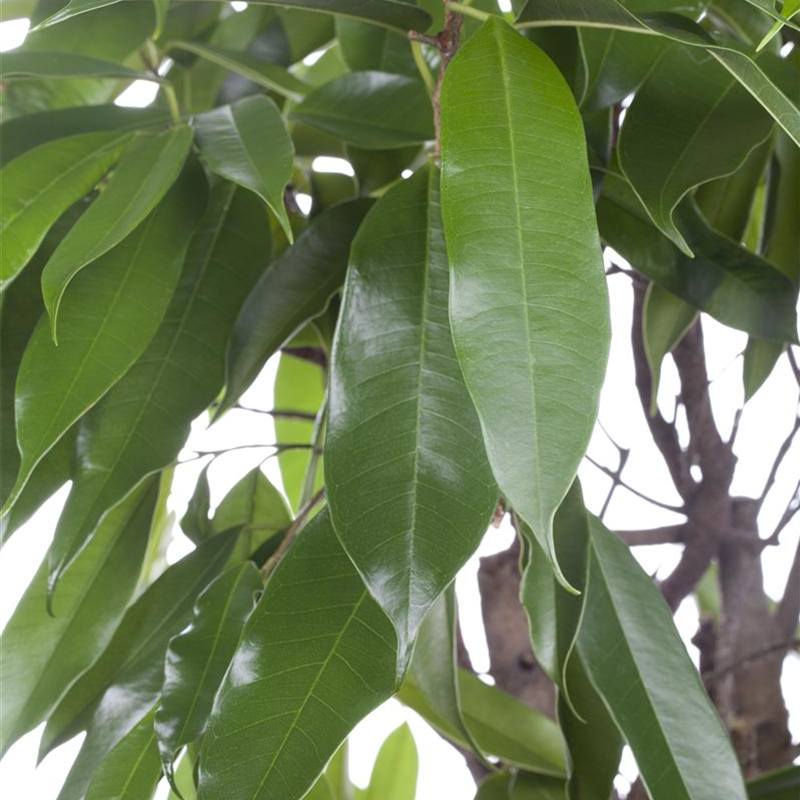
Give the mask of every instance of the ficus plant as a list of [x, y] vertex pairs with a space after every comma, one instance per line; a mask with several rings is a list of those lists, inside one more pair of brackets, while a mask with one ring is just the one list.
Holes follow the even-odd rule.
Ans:
[[[493, 1], [258, 0], [246, 6], [183, 0], [1, 0], [3, 20], [29, 17], [33, 26], [22, 46], [3, 54], [0, 141], [0, 368], [2, 537], [7, 541], [58, 489], [70, 484], [48, 552], [0, 638], [0, 753], [44, 722], [40, 755], [86, 732], [58, 800], [149, 800], [163, 775], [182, 800], [413, 800], [418, 757], [407, 727], [384, 743], [367, 790], [355, 790], [347, 778], [345, 740], [368, 713], [395, 695], [464, 754], [482, 799], [609, 800], [626, 744], [640, 771], [630, 795], [663, 800], [734, 800], [794, 797], [800, 783], [780, 682], [781, 661], [797, 644], [800, 562], [796, 554], [782, 600], [771, 603], [762, 589], [761, 555], [790, 525], [800, 503], [797, 491], [774, 530], [759, 529], [758, 514], [800, 427], [795, 424], [758, 499], [732, 496], [735, 435], [721, 435], [711, 409], [700, 313], [746, 334], [742, 396], [749, 401], [775, 369], [798, 370], [796, 310], [800, 280], [800, 27], [795, 0], [529, 0], [503, 12]], [[632, 351], [640, 404], [678, 495], [684, 522], [661, 529], [612, 532], [586, 507], [577, 475], [596, 425], [611, 336], [607, 281], [633, 287]], [[212, 510], [208, 468], [226, 452], [185, 451], [191, 424], [250, 412], [251, 446], [279, 459], [281, 487], [254, 468]], [[454, 579], [490, 529], [506, 517], [517, 532], [513, 547], [480, 568], [493, 686], [476, 677], [460, 641]], [[194, 549], [171, 565], [163, 555], [176, 526], [167, 508], [175, 473], [187, 458], [205, 463], [180, 528]], [[630, 547], [667, 541], [683, 546], [678, 566], [659, 582], [641, 569]], [[672, 613], [687, 596], [700, 603], [699, 671], [674, 625]], [[273, 405], [249, 411], [242, 398], [279, 353]], [[681, 388], [673, 415], [657, 399], [664, 359], [674, 362]], [[158, 88], [152, 104], [137, 109], [113, 104], [137, 80]], [[350, 175], [321, 172], [312, 166], [323, 155], [348, 163]], [[274, 419], [275, 442], [257, 439], [264, 412]], [[620, 485], [628, 451], [621, 449], [608, 498]], [[520, 620], [521, 638], [493, 620]]]

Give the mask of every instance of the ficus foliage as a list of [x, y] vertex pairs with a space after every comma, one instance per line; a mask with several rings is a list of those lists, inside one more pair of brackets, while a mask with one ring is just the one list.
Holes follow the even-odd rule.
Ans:
[[[444, 8], [435, 0], [258, 0], [237, 14], [228, 3], [181, 0], [3, 0], [4, 18], [31, 16], [33, 29], [21, 47], [2, 56], [0, 280], [3, 539], [8, 539], [60, 486], [71, 484], [48, 554], [1, 637], [1, 751], [45, 721], [41, 754], [87, 731], [58, 800], [148, 800], [163, 773], [184, 800], [351, 799], [342, 743], [364, 715], [395, 694], [447, 739], [497, 766], [478, 797], [608, 799], [624, 742], [631, 747], [652, 800], [740, 800], [748, 795], [733, 749], [658, 591], [622, 542], [585, 509], [576, 474], [595, 423], [611, 334], [602, 248], [611, 247], [652, 282], [646, 301], [645, 346], [656, 386], [661, 363], [700, 310], [750, 335], [745, 365], [746, 395], [752, 397], [797, 331], [800, 109], [798, 55], [780, 50], [799, 30], [790, 0], [527, 0], [505, 15], [489, 0]], [[456, 667], [454, 576], [475, 551], [498, 508], [512, 514], [523, 544], [523, 601], [536, 657], [560, 691], [557, 723]], [[165, 509], [174, 467], [196, 417], [223, 418], [281, 348], [275, 391], [276, 436], [286, 498], [257, 470], [244, 477], [212, 515], [205, 470], [180, 526], [196, 548], [171, 567], [158, 560], [170, 528]], [[365, 799], [413, 798], [417, 766], [413, 741], [404, 727], [386, 741]], [[136, 79], [158, 84], [156, 101], [142, 110], [112, 103]], [[318, 155], [348, 159], [354, 177], [311, 170]], [[311, 196], [310, 213], [298, 209], [297, 194]]]

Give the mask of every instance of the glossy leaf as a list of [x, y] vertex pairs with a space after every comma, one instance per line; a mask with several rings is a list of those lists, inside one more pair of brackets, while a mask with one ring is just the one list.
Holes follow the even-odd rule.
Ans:
[[250, 560], [221, 574], [200, 594], [194, 607], [192, 623], [171, 641], [167, 649], [161, 698], [155, 716], [155, 730], [161, 762], [172, 783], [173, 762], [181, 746], [191, 743], [201, 736], [205, 729], [215, 696], [237, 646], [242, 629], [255, 604], [256, 594], [261, 587], [261, 578], [257, 568]]
[[[371, 598], [337, 540], [327, 512], [322, 512], [307, 524], [274, 571], [257, 606], [247, 622], [238, 649], [216, 701], [204, 741], [200, 764], [200, 794], [209, 800], [238, 796], [261, 800], [280, 797], [303, 797], [354, 725], [394, 692], [396, 653], [392, 626]], [[316, 746], [308, 748], [309, 738]]]
[[[692, 256], [689, 246], [673, 219], [673, 211], [682, 198], [696, 185], [734, 172], [743, 164], [750, 152], [771, 134], [774, 122], [734, 77], [708, 54], [692, 49], [675, 47], [662, 57], [637, 92], [627, 112], [619, 137], [619, 164], [656, 225], [683, 251]], [[732, 117], [740, 121], [732, 131], [730, 123]], [[689, 84], [694, 88], [687, 96], [685, 89]]]
[[128, 68], [120, 64], [81, 54], [26, 51], [14, 51], [4, 54], [0, 74], [3, 80], [31, 78], [65, 78], [86, 77], [90, 78], [105, 77], [126, 78], [132, 80], [154, 81], [154, 75]]
[[154, 712], [151, 711], [120, 741], [102, 761], [95, 772], [86, 794], [86, 800], [149, 800], [154, 793], [161, 773], [155, 734], [153, 727]]
[[0, 652], [2, 741], [0, 747], [3, 752], [18, 738], [44, 721], [68, 688], [104, 649], [134, 592], [147, 545], [147, 535], [156, 495], [153, 481], [140, 487], [107, 517], [91, 544], [65, 575], [53, 617], [46, 611], [47, 563], [41, 566], [0, 637]]
[[404, 723], [389, 735], [379, 750], [363, 800], [415, 800], [419, 765], [417, 749], [413, 735], [408, 725]]
[[277, 259], [261, 277], [242, 308], [235, 325], [226, 357], [226, 392], [220, 408], [224, 410], [233, 406], [256, 377], [269, 357], [273, 354], [312, 318], [323, 312], [330, 298], [343, 283], [352, 240], [372, 201], [367, 200], [358, 200], [343, 204], [320, 214], [294, 244]]
[[269, 257], [270, 240], [265, 210], [257, 198], [227, 183], [215, 188], [207, 212], [189, 246], [182, 276], [159, 330], [139, 360], [82, 421], [81, 446], [74, 469], [73, 486], [58, 525], [52, 551], [53, 581], [57, 580], [59, 571], [83, 548], [105, 512], [121, 500], [142, 478], [174, 461], [187, 438], [191, 422], [212, 402], [222, 388], [225, 341], [242, 303]]
[[71, 687], [50, 716], [42, 739], [40, 754], [45, 754], [80, 731], [88, 728], [90, 732], [67, 780], [62, 799], [82, 796], [98, 759], [112, 748], [156, 701], [162, 684], [164, 657], [170, 639], [184, 628], [191, 619], [193, 606], [199, 594], [224, 568], [229, 561], [236, 539], [235, 533], [214, 537], [168, 568], [128, 609], [105, 650], [92, 666]]
[[421, 80], [397, 74], [373, 71], [347, 73], [323, 85], [312, 92], [292, 112], [293, 117], [359, 147], [370, 149], [397, 148], [430, 140], [434, 137], [432, 107], [427, 90]]
[[[481, 421], [489, 459], [501, 491], [531, 528], [557, 568], [552, 537], [552, 517], [572, 482], [594, 426], [609, 344], [608, 305], [581, 119], [564, 78], [540, 50], [500, 21], [490, 20], [462, 48], [448, 69], [442, 93], [442, 209], [451, 267], [450, 316], [458, 359]], [[560, 131], [557, 139], [535, 133], [545, 127]], [[498, 392], [498, 368], [502, 364], [503, 390]]]
[[685, 302], [656, 283], [652, 283], [648, 288], [644, 303], [642, 327], [645, 351], [651, 377], [650, 414], [654, 415], [657, 410], [658, 389], [660, 381], [661, 367], [664, 357], [674, 349], [697, 317], [697, 309]]
[[593, 517], [588, 552], [588, 573], [584, 611], [577, 642], [578, 651], [591, 679], [632, 750], [651, 800], [715, 800], [722, 796], [736, 800], [747, 796], [734, 751], [696, 670], [687, 653], [660, 592], [633, 557], [628, 547]]
[[374, 596], [397, 628], [401, 663], [426, 613], [478, 546], [496, 507], [497, 491], [485, 455], [479, 423], [456, 361], [447, 315], [448, 267], [439, 206], [437, 170], [425, 167], [386, 193], [370, 212], [354, 242], [332, 359], [325, 457], [325, 474], [331, 514], [338, 536]]
[[33, 149], [0, 172], [3, 191], [0, 203], [0, 289], [4, 288], [31, 259], [51, 226], [72, 205], [89, 193], [119, 158], [130, 139], [130, 134], [113, 133], [91, 133], [58, 140]]
[[57, 323], [59, 307], [67, 287], [79, 271], [118, 244], [139, 225], [164, 196], [179, 175], [191, 144], [190, 130], [184, 125], [157, 136], [143, 136], [133, 143], [121, 160], [104, 190], [63, 240], [45, 267], [42, 277], [42, 289], [51, 324], [53, 339], [57, 342]]
[[22, 489], [31, 472], [61, 436], [123, 376], [130, 366], [142, 355], [161, 323], [180, 274], [190, 238], [205, 210], [207, 195], [205, 179], [199, 167], [190, 165], [161, 203], [133, 233], [82, 271], [74, 280], [60, 310], [65, 329], [58, 347], [53, 343], [46, 318], [41, 320], [28, 343], [20, 368], [16, 388], [16, 429], [22, 460], [15, 491]]
[[267, 96], [255, 95], [198, 116], [194, 121], [194, 127], [203, 157], [213, 171], [223, 177], [256, 193], [274, 212], [291, 243], [293, 236], [283, 199], [284, 190], [291, 177], [293, 162], [293, 146], [277, 106]]

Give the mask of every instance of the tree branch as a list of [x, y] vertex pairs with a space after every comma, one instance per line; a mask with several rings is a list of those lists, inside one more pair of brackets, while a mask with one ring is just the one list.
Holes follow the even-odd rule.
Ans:
[[686, 532], [686, 523], [681, 524], [665, 526], [659, 528], [649, 529], [627, 530], [616, 531], [617, 536], [630, 546], [642, 546], [675, 543], [683, 543]]
[[786, 641], [779, 642], [750, 653], [734, 662], [709, 672], [702, 674], [703, 680], [706, 684], [711, 684], [728, 674], [748, 665], [763, 658], [768, 657], [782, 651], [786, 651], [800, 647], [800, 639], [793, 638]]
[[785, 458], [792, 446], [794, 439], [800, 428], [800, 405], [798, 405], [793, 426], [789, 433], [782, 443], [774, 460], [758, 502], [759, 509], [763, 504], [774, 485], [780, 468]]
[[628, 484], [620, 478], [615, 471], [595, 461], [590, 455], [585, 455], [586, 460], [613, 480], [617, 480], [618, 485], [640, 498], [654, 505], [676, 513], [685, 513], [684, 506], [675, 506], [652, 498]]
[[778, 629], [783, 636], [787, 637], [793, 634], [798, 625], [798, 619], [800, 615], [800, 539], [799, 539], [786, 583], [783, 595], [774, 614], [775, 619]]

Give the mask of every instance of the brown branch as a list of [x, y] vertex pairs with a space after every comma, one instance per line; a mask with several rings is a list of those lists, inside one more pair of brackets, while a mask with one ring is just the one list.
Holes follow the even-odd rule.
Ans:
[[461, 15], [450, 10], [447, 0], [445, 0], [445, 7], [444, 28], [436, 37], [436, 44], [440, 53], [439, 73], [432, 97], [434, 115], [435, 141], [434, 156], [438, 158], [440, 154], [441, 136], [441, 112], [440, 105], [441, 91], [446, 70], [459, 47], [461, 30], [463, 19]]
[[786, 456], [791, 448], [795, 437], [800, 429], [800, 404], [798, 407], [792, 429], [782, 443], [779, 449], [776, 457], [773, 463], [761, 494], [758, 500], [758, 506], [760, 509], [774, 485], [780, 468]]
[[781, 518], [778, 522], [772, 534], [762, 542], [764, 547], [778, 544], [782, 532], [800, 509], [800, 479], [798, 482]]
[[789, 346], [786, 351], [788, 356], [789, 362], [798, 386], [800, 386], [800, 366], [793, 351], [791, 346]]
[[686, 512], [683, 506], [676, 506], [663, 502], [651, 497], [636, 489], [618, 477], [615, 471], [595, 461], [590, 455], [585, 455], [586, 460], [602, 472], [611, 478], [618, 480], [618, 485], [640, 498], [652, 504], [667, 510], [681, 514]]
[[617, 450], [618, 454], [618, 466], [612, 477], [612, 483], [599, 514], [599, 518], [603, 520], [607, 511], [616, 489], [623, 484], [621, 477], [630, 455], [630, 449], [622, 447], [609, 433], [602, 424], [598, 421], [599, 426], [607, 438]]
[[681, 524], [665, 526], [658, 528], [650, 529], [624, 530], [616, 531], [617, 536], [630, 546], [642, 546], [674, 543], [683, 543], [686, 532], [686, 523]]
[[713, 683], [728, 674], [735, 671], [763, 658], [768, 657], [782, 651], [786, 651], [800, 647], [800, 639], [793, 638], [788, 640], [773, 644], [750, 653], [734, 662], [708, 672], [702, 674], [703, 681], [707, 684]]
[[800, 617], [800, 539], [798, 542], [792, 564], [789, 571], [783, 595], [774, 613], [775, 622], [781, 634], [787, 637], [793, 634], [798, 625], [798, 617]]

